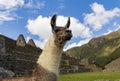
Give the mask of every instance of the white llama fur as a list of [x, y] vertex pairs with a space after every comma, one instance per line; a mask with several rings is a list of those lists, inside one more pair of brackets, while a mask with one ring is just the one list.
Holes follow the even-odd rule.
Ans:
[[37, 63], [47, 70], [54, 73], [58, 76], [59, 70], [59, 66], [61, 58], [61, 53], [62, 55], [63, 50], [62, 50], [64, 45], [60, 47], [56, 46], [54, 42], [54, 38], [52, 35], [46, 44], [43, 51], [38, 60]]

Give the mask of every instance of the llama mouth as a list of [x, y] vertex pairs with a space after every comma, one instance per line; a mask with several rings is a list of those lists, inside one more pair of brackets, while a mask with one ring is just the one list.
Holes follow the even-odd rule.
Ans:
[[67, 41], [71, 39], [72, 38], [72, 34], [70, 33], [68, 34], [64, 37], [65, 42], [66, 41]]
[[66, 39], [64, 40], [69, 40], [73, 37], [69, 36], [64, 38]]

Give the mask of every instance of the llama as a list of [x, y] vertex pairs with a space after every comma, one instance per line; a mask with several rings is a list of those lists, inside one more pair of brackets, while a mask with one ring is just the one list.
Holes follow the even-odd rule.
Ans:
[[41, 54], [38, 59], [35, 69], [34, 68], [32, 76], [28, 77], [24, 77], [10, 78], [5, 79], [1, 80], [0, 81], [57, 81], [57, 79], [59, 72], [59, 66], [61, 58], [61, 55], [63, 51], [63, 48], [67, 41], [71, 39], [72, 35], [72, 33], [70, 29], [69, 31], [70, 21], [70, 16], [68, 19], [67, 23], [64, 27], [60, 27], [56, 26], [56, 20], [57, 16], [55, 13], [51, 19], [51, 24], [50, 22], [52, 29], [52, 31], [53, 35], [51, 36], [50, 37], [46, 44], [45, 45], [43, 52]]

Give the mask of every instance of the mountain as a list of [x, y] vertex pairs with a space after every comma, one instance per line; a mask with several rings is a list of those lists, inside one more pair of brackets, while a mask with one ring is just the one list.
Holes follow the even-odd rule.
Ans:
[[89, 62], [93, 62], [97, 65], [101, 66], [102, 68], [106, 67], [104, 66], [116, 59], [120, 57], [120, 29], [107, 35], [104, 35], [100, 37], [91, 39], [88, 43], [83, 45], [79, 47], [74, 47], [70, 49], [65, 52], [66, 53], [72, 56], [77, 57], [81, 57], [81, 59], [86, 58], [90, 59], [89, 60]]

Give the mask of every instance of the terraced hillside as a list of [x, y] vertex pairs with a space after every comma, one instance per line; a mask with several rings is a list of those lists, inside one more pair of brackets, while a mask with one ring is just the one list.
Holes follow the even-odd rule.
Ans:
[[[0, 35], [0, 67], [2, 67], [7, 70], [9, 70], [15, 73], [15, 76], [26, 76], [31, 75], [32, 71], [33, 70], [38, 58], [42, 51], [43, 50], [37, 47], [36, 46], [33, 40], [31, 39], [30, 39], [27, 44], [23, 36], [24, 35], [20, 35], [17, 40], [14, 40], [2, 35]], [[60, 73], [64, 73], [79, 72], [81, 71], [80, 59], [79, 58], [75, 58], [71, 57], [70, 56], [63, 53], [62, 58], [62, 60], [60, 66]]]

